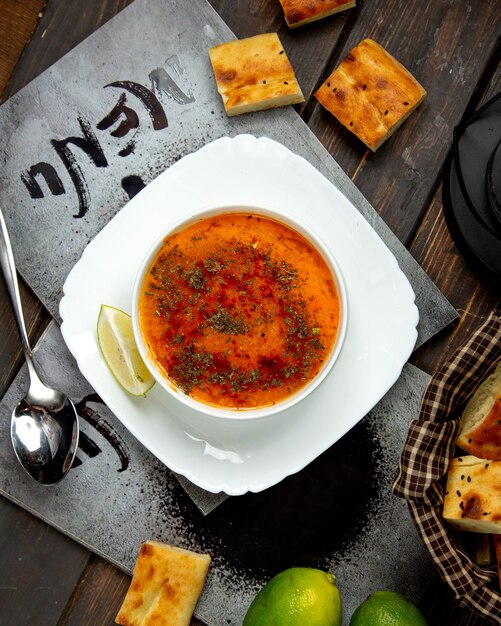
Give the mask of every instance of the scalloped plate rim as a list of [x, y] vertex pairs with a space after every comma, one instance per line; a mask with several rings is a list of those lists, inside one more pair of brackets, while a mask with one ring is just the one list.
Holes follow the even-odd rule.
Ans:
[[[60, 308], [62, 334], [82, 373], [128, 430], [148, 449], [173, 471], [179, 473], [198, 486], [212, 492], [224, 492], [230, 495], [240, 495], [250, 491], [258, 492], [269, 487], [303, 468], [356, 424], [385, 394], [397, 380], [415, 344], [419, 316], [412, 287], [399, 267], [395, 258], [370, 225], [344, 195], [306, 160], [275, 141], [265, 137], [256, 138], [250, 135], [238, 135], [232, 138], [222, 137], [187, 155], [162, 173], [129, 202], [122, 209], [88, 245], [65, 281]], [[268, 472], [266, 477], [252, 476], [239, 478], [235, 468], [246, 463], [231, 463], [232, 475], [230, 480], [207, 476], [206, 472], [194, 471], [190, 459], [200, 462], [201, 458], [198, 450], [193, 449], [184, 464], [174, 461], [168, 450], [159, 450], [145, 430], [134, 426], [124, 414], [124, 399], [114, 390], [99, 383], [99, 375], [107, 374], [90, 362], [79, 341], [82, 327], [84, 332], [90, 332], [89, 322], [79, 318], [78, 300], [83, 296], [77, 279], [92, 272], [101, 254], [100, 247], [114, 231], [120, 231], [136, 215], [139, 205], [152, 202], [158, 190], [172, 192], [179, 183], [178, 178], [189, 177], [189, 172], [200, 171], [200, 166], [219, 167], [211, 161], [219, 159], [238, 177], [242, 175], [237, 166], [247, 160], [255, 166], [265, 181], [268, 173], [261, 171], [263, 163], [253, 164], [264, 153], [264, 160], [276, 157], [297, 166], [308, 180], [312, 179], [317, 188], [342, 204], [341, 216], [346, 216], [360, 229], [367, 241], [375, 246], [377, 256], [394, 280], [394, 292], [388, 296], [398, 294], [397, 302], [402, 308], [398, 320], [405, 313], [405, 328], [400, 336], [399, 352], [388, 357], [388, 371], [378, 387], [376, 401], [373, 396], [366, 404], [363, 414], [352, 416], [336, 434], [318, 448], [318, 442], [294, 453], [282, 469]], [[256, 196], [256, 190], [243, 192], [239, 189], [234, 191], [234, 203], [264, 204]], [[170, 425], [197, 441], [191, 425], [186, 425], [173, 409], [173, 415], [169, 416]], [[196, 214], [204, 206], [188, 202], [181, 215]], [[349, 311], [359, 304], [360, 294], [355, 295], [348, 285]], [[337, 371], [335, 367], [327, 379], [319, 386], [323, 390]], [[325, 245], [330, 245], [331, 236], [321, 232]], [[309, 215], [300, 218], [314, 230]], [[277, 445], [284, 438], [283, 433], [274, 433]], [[162, 224], [163, 229], [178, 218], [173, 216]], [[336, 254], [343, 273], [346, 262]], [[205, 183], [208, 188], [216, 184], [206, 177]], [[260, 420], [254, 424], [255, 429], [263, 428]], [[228, 196], [224, 196], [220, 204], [228, 204]], [[244, 181], [252, 181], [252, 176], [244, 176]], [[349, 277], [355, 271], [350, 265]], [[349, 318], [347, 336], [351, 333]], [[294, 202], [289, 198], [285, 204]], [[137, 402], [148, 402], [147, 398]], [[308, 400], [299, 405], [306, 406]], [[114, 306], [118, 303], [106, 302]], [[318, 191], [312, 187], [312, 193]]]

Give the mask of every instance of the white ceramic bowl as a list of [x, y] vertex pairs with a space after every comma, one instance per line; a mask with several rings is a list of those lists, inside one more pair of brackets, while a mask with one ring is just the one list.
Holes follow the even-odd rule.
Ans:
[[[340, 353], [346, 333], [347, 321], [347, 296], [344, 281], [338, 265], [332, 253], [319, 238], [316, 234], [303, 224], [274, 209], [263, 206], [232, 204], [202, 209], [191, 217], [173, 225], [163, 232], [144, 257], [136, 277], [133, 291], [132, 316], [134, 335], [140, 353], [147, 367], [157, 382], [176, 400], [201, 413], [214, 417], [237, 420], [263, 418], [283, 411], [298, 403], [312, 392], [327, 377]], [[258, 408], [222, 408], [203, 403], [185, 393], [164, 373], [150, 353], [140, 329], [138, 309], [139, 297], [143, 280], [165, 238], [171, 234], [179, 231], [198, 221], [225, 213], [251, 213], [271, 218], [286, 225], [299, 233], [309, 241], [323, 257], [332, 274], [336, 287], [340, 303], [340, 318], [338, 331], [331, 352], [318, 373], [309, 383], [287, 398], [272, 405]]]

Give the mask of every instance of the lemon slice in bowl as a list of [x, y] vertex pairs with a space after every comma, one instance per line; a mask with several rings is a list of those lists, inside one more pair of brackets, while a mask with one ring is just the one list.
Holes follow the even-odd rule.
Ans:
[[130, 394], [136, 396], [144, 396], [151, 388], [155, 382], [140, 355], [134, 338], [131, 317], [124, 311], [102, 303], [97, 322], [97, 338], [104, 360], [118, 383]]

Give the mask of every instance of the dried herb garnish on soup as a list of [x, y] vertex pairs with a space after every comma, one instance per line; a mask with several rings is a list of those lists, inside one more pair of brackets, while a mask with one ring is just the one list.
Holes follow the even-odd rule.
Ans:
[[226, 213], [203, 219], [167, 236], [145, 276], [139, 301], [139, 319], [141, 331], [151, 355], [172, 382], [187, 394], [206, 404], [226, 408], [255, 408], [269, 406], [285, 399], [299, 390], [316, 376], [332, 349], [338, 329], [340, 310], [338, 295], [331, 271], [320, 253], [302, 235], [279, 221], [252, 213]]

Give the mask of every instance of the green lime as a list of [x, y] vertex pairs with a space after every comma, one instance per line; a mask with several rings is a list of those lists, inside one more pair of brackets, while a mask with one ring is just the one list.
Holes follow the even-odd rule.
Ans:
[[392, 591], [379, 591], [370, 595], [354, 612], [350, 622], [350, 626], [428, 626], [426, 621], [417, 607], [400, 594]]
[[274, 576], [261, 590], [256, 596], [250, 606], [244, 619], [243, 626], [341, 626], [342, 620], [342, 608], [340, 595], [334, 575], [317, 569], [296, 567], [288, 569]]

